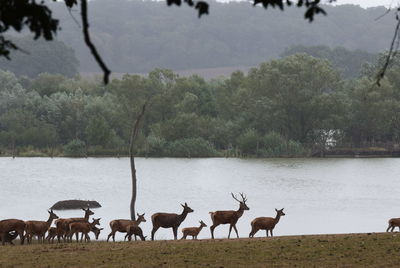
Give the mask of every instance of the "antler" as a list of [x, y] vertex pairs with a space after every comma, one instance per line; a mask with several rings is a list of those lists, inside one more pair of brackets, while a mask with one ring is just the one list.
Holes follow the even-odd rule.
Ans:
[[232, 193], [231, 194], [232, 196], [236, 201], [245, 203], [247, 200], [246, 196], [242, 193], [240, 193], [240, 195], [242, 199], [242, 201], [238, 200], [236, 196]]
[[241, 196], [244, 203], [248, 200], [247, 199], [246, 196], [242, 193], [240, 193]]

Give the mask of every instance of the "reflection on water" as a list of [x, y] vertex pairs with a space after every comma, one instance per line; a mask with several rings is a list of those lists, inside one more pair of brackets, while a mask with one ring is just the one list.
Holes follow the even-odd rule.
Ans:
[[[137, 211], [146, 214], [147, 221], [142, 227], [146, 236], [151, 232], [151, 215], [156, 212], [181, 212], [180, 204], [185, 202], [196, 211], [189, 215], [180, 227], [197, 226], [200, 219], [211, 225], [211, 221], [208, 212], [218, 210], [237, 209], [239, 204], [230, 197], [230, 192], [243, 192], [247, 194], [250, 211], [246, 211], [237, 224], [240, 236], [247, 237], [250, 230], [250, 221], [257, 216], [275, 216], [275, 208], [285, 208], [286, 216], [282, 217], [274, 232], [275, 235], [288, 235], [325, 233], [378, 232], [385, 231], [389, 217], [400, 217], [397, 205], [400, 198], [400, 159], [383, 158], [379, 159], [203, 159], [150, 159], [138, 158], [137, 163], [138, 189]], [[108, 221], [118, 218], [129, 218], [129, 205], [131, 192], [129, 158], [91, 158], [85, 159], [51, 158], [0, 158], [0, 219], [11, 218], [46, 220], [48, 215], [46, 210], [57, 201], [67, 199], [91, 199], [99, 201], [103, 207], [95, 210], [95, 217], [102, 217], [102, 226], [106, 228], [100, 237], [104, 239], [109, 231]], [[156, 234], [156, 239], [169, 239], [173, 237], [172, 230], [160, 229]], [[226, 237], [228, 233], [228, 226], [218, 226], [215, 231], [216, 237]], [[60, 217], [80, 216], [83, 211], [57, 211]], [[198, 238], [210, 237], [209, 229], [205, 227]], [[258, 232], [259, 237], [266, 232]]]

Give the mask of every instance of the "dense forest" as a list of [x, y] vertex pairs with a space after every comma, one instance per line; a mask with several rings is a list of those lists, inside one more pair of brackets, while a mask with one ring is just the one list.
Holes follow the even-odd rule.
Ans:
[[83, 156], [88, 155], [126, 155], [132, 125], [143, 103], [148, 102], [148, 107], [137, 144], [138, 155], [187, 157], [210, 156], [252, 156], [263, 157], [308, 155], [316, 151], [334, 147], [385, 146], [397, 144], [400, 140], [400, 81], [398, 77], [400, 61], [394, 61], [380, 87], [376, 87], [374, 77], [383, 59], [383, 54], [375, 62], [362, 64], [359, 77], [345, 80], [339, 71], [328, 60], [314, 57], [304, 53], [298, 53], [276, 60], [267, 61], [252, 69], [247, 74], [237, 71], [229, 77], [208, 81], [198, 76], [180, 77], [170, 70], [156, 68], [146, 76], [125, 75], [120, 79], [115, 79], [105, 87], [100, 79], [68, 78], [61, 75], [41, 74], [33, 80], [24, 76], [19, 77], [8, 71], [0, 71], [0, 146], [2, 154]]
[[[387, 11], [383, 7], [366, 9], [351, 5], [329, 6], [324, 7], [328, 15], [317, 16], [312, 24], [304, 20], [302, 11], [297, 8], [289, 8], [284, 11], [254, 7], [247, 1], [225, 3], [210, 1], [210, 15], [197, 18], [196, 13], [190, 7], [167, 7], [164, 1], [98, 0], [90, 2], [89, 18], [93, 40], [112, 71], [118, 73], [146, 73], [156, 68], [167, 68], [173, 70], [182, 70], [217, 67], [228, 67], [257, 66], [260, 62], [279, 58], [286, 48], [296, 45], [323, 45], [331, 47], [341, 46], [350, 50], [360, 49], [375, 54], [388, 49], [395, 28], [395, 20], [391, 14], [375, 20]], [[83, 40], [80, 27], [72, 17], [79, 18], [79, 10], [73, 10], [71, 15], [62, 3], [55, 2], [52, 6], [56, 18], [60, 18], [61, 30], [58, 35], [58, 39], [74, 50], [80, 62], [80, 72], [95, 72], [99, 70]]]

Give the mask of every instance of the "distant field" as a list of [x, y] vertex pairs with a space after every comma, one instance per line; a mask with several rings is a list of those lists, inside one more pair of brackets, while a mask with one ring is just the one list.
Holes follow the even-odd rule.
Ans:
[[214, 240], [189, 241], [121, 242], [116, 243], [96, 242], [85, 244], [66, 244], [10, 246], [0, 247], [0, 267], [158, 267], [314, 267], [400, 267], [400, 233], [372, 233], [365, 234], [294, 236], [251, 239]]

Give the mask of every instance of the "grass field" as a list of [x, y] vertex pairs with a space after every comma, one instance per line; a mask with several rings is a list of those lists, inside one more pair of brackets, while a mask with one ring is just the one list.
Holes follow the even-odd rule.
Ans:
[[226, 239], [191, 241], [166, 241], [124, 242], [110, 243], [102, 242], [59, 244], [0, 246], [0, 267], [133, 267], [308, 267], [400, 267], [400, 233], [372, 233], [364, 234], [321, 235], [246, 239]]

